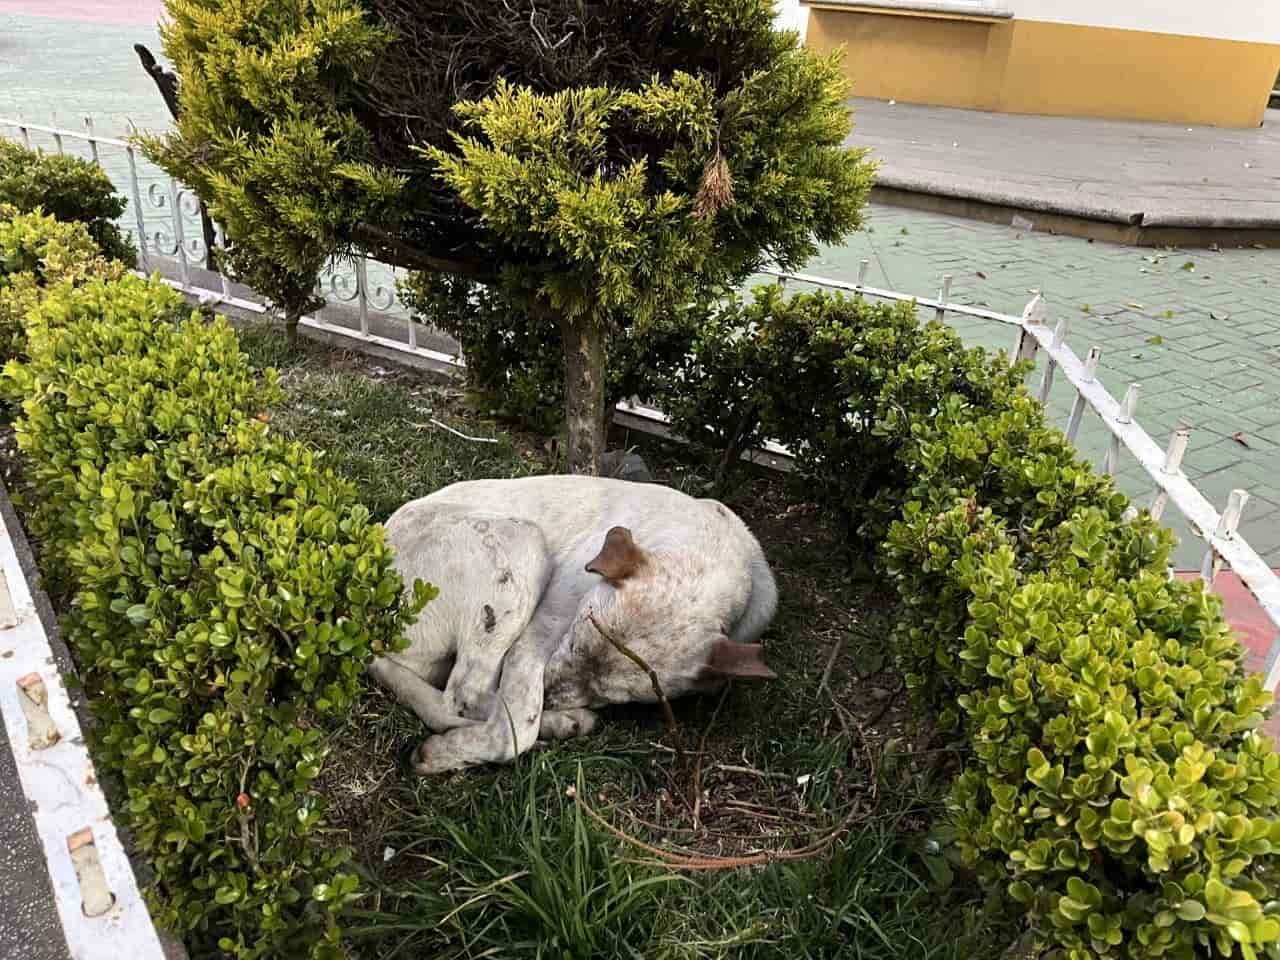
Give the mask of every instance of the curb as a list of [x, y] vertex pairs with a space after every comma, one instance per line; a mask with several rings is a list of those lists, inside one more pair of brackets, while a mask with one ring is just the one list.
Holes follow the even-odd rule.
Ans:
[[135, 960], [171, 960], [184, 954], [167, 952], [141, 898], [134, 872], [120, 839], [83, 738], [80, 719], [62, 678], [72, 675], [69, 654], [53, 628], [52, 608], [42, 591], [32, 587], [34, 566], [32, 554], [5, 489], [0, 483], [0, 709], [18, 775], [43, 856], [45, 871], [68, 954], [75, 960], [120, 956]]

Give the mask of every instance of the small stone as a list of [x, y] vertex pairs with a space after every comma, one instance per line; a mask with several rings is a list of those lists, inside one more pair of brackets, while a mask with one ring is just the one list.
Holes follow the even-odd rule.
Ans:
[[601, 458], [601, 476], [635, 482], [654, 482], [654, 478], [644, 461], [638, 454], [630, 451], [619, 450], [606, 452]]

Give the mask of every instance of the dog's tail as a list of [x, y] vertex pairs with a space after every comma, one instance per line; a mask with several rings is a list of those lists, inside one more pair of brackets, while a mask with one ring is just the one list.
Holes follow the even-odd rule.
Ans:
[[753, 549], [750, 563], [751, 581], [751, 593], [744, 611], [732, 628], [730, 639], [740, 643], [755, 643], [769, 626], [775, 614], [778, 594], [774, 578], [761, 548], [753, 541]]

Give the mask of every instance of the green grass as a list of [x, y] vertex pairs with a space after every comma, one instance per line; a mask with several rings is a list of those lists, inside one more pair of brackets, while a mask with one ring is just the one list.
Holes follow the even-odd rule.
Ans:
[[[258, 366], [274, 366], [280, 371], [289, 401], [271, 412], [273, 429], [289, 437], [304, 440], [323, 452], [332, 468], [356, 482], [366, 505], [382, 520], [401, 504], [456, 481], [485, 476], [514, 476], [547, 471], [547, 457], [515, 448], [509, 435], [473, 416], [464, 423], [452, 422], [463, 408], [461, 396], [412, 377], [385, 369], [352, 354], [332, 353], [307, 344], [298, 356], [290, 357], [283, 335], [273, 327], [257, 325], [241, 331], [242, 346]], [[473, 436], [501, 439], [496, 445], [460, 439], [434, 423], [433, 419]]]
[[[335, 839], [352, 845], [369, 894], [345, 920], [353, 957], [710, 958], [899, 958], [995, 960], [1017, 936], [1016, 922], [995, 912], [967, 873], [928, 855], [928, 838], [956, 760], [946, 751], [921, 750], [902, 715], [897, 681], [885, 667], [886, 618], [875, 585], [854, 580], [815, 508], [777, 480], [744, 480], [726, 499], [760, 537], [778, 578], [782, 602], [765, 644], [779, 681], [733, 685], [717, 712], [717, 698], [687, 698], [674, 704], [686, 755], [677, 759], [658, 710], [644, 705], [610, 710], [596, 735], [538, 749], [511, 765], [424, 779], [409, 772], [405, 758], [426, 733], [414, 716], [373, 687], [331, 739], [332, 751], [320, 781]], [[549, 472], [557, 467], [542, 439], [487, 420], [468, 409], [462, 394], [348, 355], [312, 347], [290, 358], [277, 332], [253, 327], [242, 338], [254, 361], [280, 368], [287, 401], [271, 412], [273, 428], [321, 449], [334, 468], [352, 479], [378, 516], [457, 479]], [[848, 829], [810, 858], [725, 870], [675, 870], [615, 834], [690, 854], [739, 856], [804, 848], [842, 824]], [[674, 445], [650, 446], [643, 453], [661, 481], [702, 495], [709, 475]], [[465, 433], [500, 439], [496, 445], [463, 440], [429, 423], [432, 417]], [[586, 812], [583, 802], [614, 829], [606, 829]]]

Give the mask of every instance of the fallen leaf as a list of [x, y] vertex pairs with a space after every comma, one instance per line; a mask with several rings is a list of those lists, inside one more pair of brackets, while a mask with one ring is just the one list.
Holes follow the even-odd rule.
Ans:
[[980, 279], [986, 279], [986, 274], [981, 271], [976, 271], [976, 277]]
[[1128, 308], [1140, 310], [1144, 309], [1144, 305], [1140, 303], [1134, 302], [1129, 302], [1125, 304]]
[[1162, 336], [1158, 335], [1154, 335], [1148, 338], [1147, 338], [1145, 342], [1150, 345], [1158, 346], [1162, 345], [1163, 341]]
[[1247, 441], [1243, 433], [1238, 431], [1232, 435], [1232, 439], [1239, 444], [1247, 449], [1251, 449], [1251, 445]]
[[1195, 267], [1194, 261], [1188, 260], [1182, 264], [1181, 269], [1188, 272], [1194, 271]]
[[1230, 314], [1217, 314], [1212, 311], [1211, 310], [1209, 315], [1211, 320], [1226, 320], [1230, 319]]

